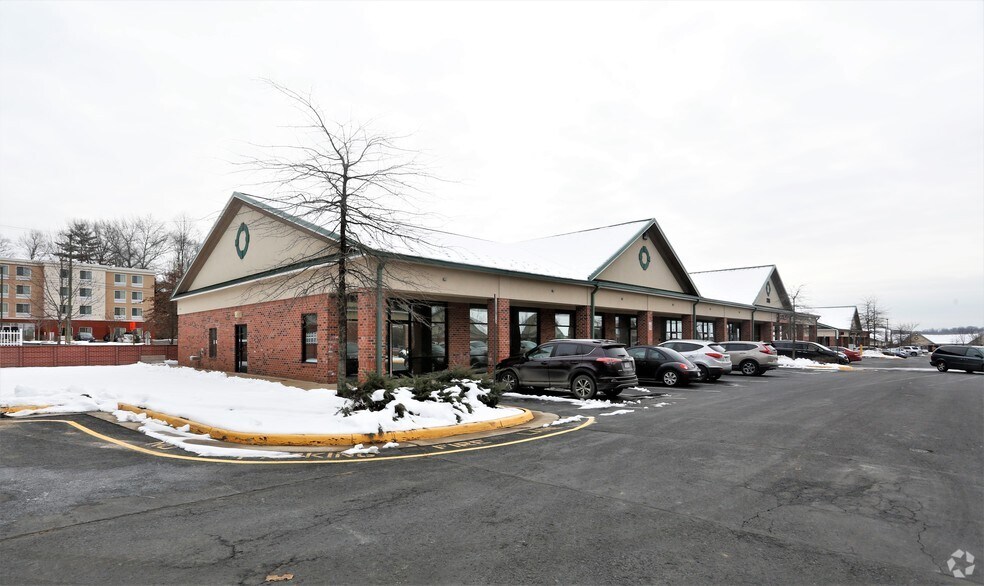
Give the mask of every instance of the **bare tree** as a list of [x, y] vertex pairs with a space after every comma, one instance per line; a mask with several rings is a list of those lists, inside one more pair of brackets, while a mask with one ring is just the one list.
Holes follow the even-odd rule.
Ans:
[[105, 275], [87, 267], [80, 268], [68, 254], [62, 254], [56, 263], [46, 264], [39, 270], [32, 272], [32, 285], [40, 291], [41, 310], [38, 315], [39, 322], [54, 322], [57, 332], [64, 331], [67, 340], [71, 340], [72, 330], [72, 320], [105, 320], [104, 312], [95, 313], [95, 308], [103, 309]]
[[806, 285], [804, 284], [800, 284], [790, 289], [787, 293], [791, 303], [792, 313], [790, 321], [791, 331], [791, 338], [793, 342], [792, 347], [792, 358], [796, 359], [796, 311], [798, 303], [802, 304], [806, 299], [805, 291]]
[[910, 340], [918, 327], [918, 323], [909, 322], [898, 323], [895, 329], [897, 331], [899, 338], [899, 345], [911, 344], [912, 340]]
[[14, 245], [10, 238], [0, 235], [0, 257], [8, 257], [13, 256], [14, 252]]
[[271, 189], [271, 195], [261, 198], [276, 208], [334, 233], [332, 245], [306, 250], [291, 260], [296, 264], [317, 260], [316, 265], [298, 272], [291, 285], [305, 294], [327, 293], [333, 301], [338, 333], [338, 381], [340, 390], [345, 388], [348, 328], [346, 312], [350, 287], [365, 288], [377, 286], [385, 257], [380, 251], [398, 247], [405, 249], [425, 244], [416, 226], [411, 196], [421, 194], [419, 182], [431, 176], [417, 162], [415, 154], [398, 146], [397, 138], [376, 133], [367, 125], [330, 123], [310, 97], [271, 82], [272, 87], [288, 98], [304, 116], [304, 123], [298, 127], [301, 145], [253, 145], [263, 149], [263, 156], [247, 158], [240, 163], [245, 169], [273, 178], [260, 182]]
[[17, 242], [19, 247], [25, 258], [32, 260], [42, 260], [50, 258], [53, 244], [49, 235], [40, 230], [32, 229], [28, 233], [21, 236]]
[[159, 261], [165, 257], [169, 251], [169, 233], [164, 222], [148, 216], [115, 220], [104, 225], [103, 237], [107, 247], [108, 264], [128, 268], [155, 268]]
[[869, 332], [873, 335], [879, 327], [885, 327], [887, 324], [887, 311], [876, 297], [866, 297], [862, 303], [862, 308], [859, 316], [863, 329]]
[[172, 269], [182, 273], [188, 269], [194, 257], [201, 245], [201, 236], [192, 219], [186, 214], [181, 214], [172, 221], [173, 227], [169, 235], [169, 243], [173, 256], [171, 264]]

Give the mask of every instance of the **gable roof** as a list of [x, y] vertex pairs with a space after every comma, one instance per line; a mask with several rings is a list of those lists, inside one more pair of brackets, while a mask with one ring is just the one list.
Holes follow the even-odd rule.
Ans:
[[830, 307], [815, 307], [810, 310], [818, 315], [818, 325], [822, 325], [831, 328], [846, 331], [853, 330], [855, 321], [858, 311], [856, 306], [834, 306]]
[[933, 334], [919, 333], [934, 345], [952, 344], [968, 344], [974, 341], [982, 335], [980, 333], [958, 334]]
[[[499, 272], [520, 273], [549, 278], [587, 282], [591, 282], [643, 234], [651, 234], [664, 260], [671, 268], [685, 290], [696, 293], [696, 288], [675, 252], [669, 244], [655, 219], [645, 219], [512, 243], [497, 242], [433, 229], [414, 229], [423, 244], [412, 244], [398, 237], [382, 237], [355, 230], [353, 234], [365, 247], [386, 255], [409, 260], [425, 260]], [[334, 232], [279, 209], [267, 202], [235, 191], [206, 239], [188, 271], [176, 288], [176, 298], [185, 293], [200, 265], [222, 232], [220, 228], [241, 205], [246, 205], [329, 241], [335, 241], [339, 237]]]
[[784, 305], [789, 305], [788, 297], [780, 279], [775, 265], [756, 266], [691, 272], [690, 276], [696, 285], [701, 297], [704, 298], [748, 305], [753, 305], [767, 283], [775, 274], [775, 280], [777, 292]]

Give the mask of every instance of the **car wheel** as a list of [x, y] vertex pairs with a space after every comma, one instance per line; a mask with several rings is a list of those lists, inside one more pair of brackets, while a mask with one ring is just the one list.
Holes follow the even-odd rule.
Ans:
[[680, 382], [680, 377], [674, 370], [668, 370], [664, 372], [661, 379], [664, 385], [671, 387], [677, 386]]
[[498, 381], [504, 385], [506, 392], [513, 392], [517, 390], [519, 386], [518, 383], [518, 379], [513, 371], [505, 371], [498, 376]]
[[939, 360], [941, 361], [937, 362], [936, 367], [939, 372], [946, 372], [948, 369], [948, 365], [943, 360]]
[[571, 392], [576, 399], [585, 400], [591, 399], [595, 396], [597, 391], [595, 381], [591, 376], [584, 374], [576, 375], [571, 383]]
[[742, 374], [748, 376], [758, 374], [759, 368], [757, 363], [752, 360], [747, 360], [741, 363], [740, 368]]
[[708, 368], [702, 364], [698, 364], [697, 366], [700, 373], [700, 379], [702, 382], [711, 380], [710, 377], [710, 372]]

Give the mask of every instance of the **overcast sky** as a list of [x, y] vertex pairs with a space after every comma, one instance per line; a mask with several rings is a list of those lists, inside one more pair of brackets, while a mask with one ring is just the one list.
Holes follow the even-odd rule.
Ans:
[[519, 240], [643, 218], [656, 218], [689, 271], [775, 263], [788, 287], [804, 284], [809, 304], [858, 304], [867, 296], [879, 297], [895, 322], [916, 322], [925, 328], [984, 324], [984, 2], [664, 3], [242, 3], [4, 2], [0, 6], [0, 233], [16, 240], [27, 228], [56, 229], [73, 217], [98, 218], [150, 213], [166, 219], [187, 211], [207, 229], [233, 190], [251, 191], [230, 164], [252, 142], [275, 140], [299, 118], [291, 105], [259, 80], [265, 77], [313, 95], [328, 116], [340, 121], [372, 119], [380, 132], [413, 135], [403, 144], [424, 152], [434, 174], [450, 181], [427, 186], [432, 196], [420, 204], [453, 231], [499, 240]]

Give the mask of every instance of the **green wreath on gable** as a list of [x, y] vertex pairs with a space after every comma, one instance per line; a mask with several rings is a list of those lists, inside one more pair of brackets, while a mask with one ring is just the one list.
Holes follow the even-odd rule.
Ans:
[[248, 250], [250, 239], [249, 229], [244, 222], [239, 225], [235, 240], [235, 246], [237, 254], [240, 259], [244, 258]]

